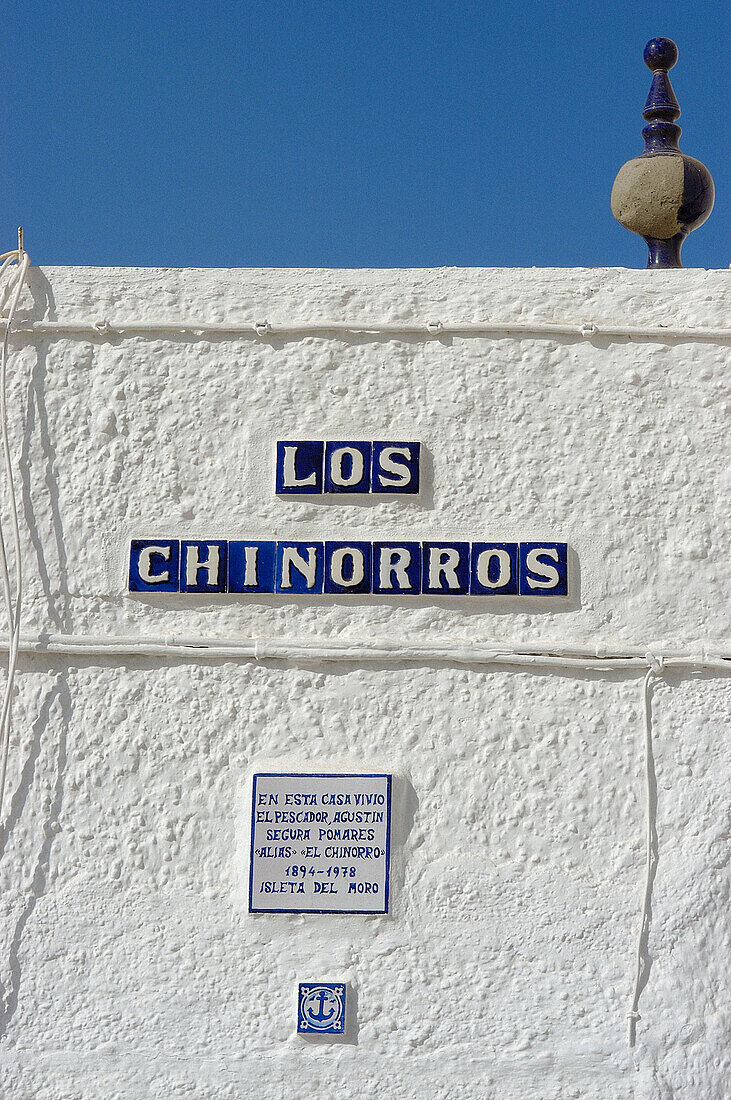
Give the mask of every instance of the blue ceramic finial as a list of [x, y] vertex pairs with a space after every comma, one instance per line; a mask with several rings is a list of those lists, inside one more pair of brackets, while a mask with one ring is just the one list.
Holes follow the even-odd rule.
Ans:
[[680, 127], [674, 124], [681, 112], [672, 88], [668, 72], [676, 63], [678, 55], [677, 47], [670, 39], [657, 38], [649, 41], [645, 47], [643, 56], [645, 63], [653, 73], [652, 83], [644, 106], [643, 115], [648, 124], [642, 131], [645, 142], [645, 152], [653, 152], [659, 150], [678, 150], [678, 142], [681, 132]]
[[611, 205], [615, 218], [628, 229], [644, 237], [649, 249], [647, 268], [681, 268], [680, 251], [684, 238], [707, 219], [713, 207], [714, 185], [708, 169], [699, 161], [682, 153], [677, 145], [682, 129], [675, 123], [681, 112], [670, 82], [669, 71], [677, 62], [678, 50], [673, 40], [660, 37], [649, 40], [644, 49], [644, 61], [654, 74], [643, 112], [647, 124], [642, 131], [645, 143], [644, 153], [626, 163], [619, 171], [612, 188]]

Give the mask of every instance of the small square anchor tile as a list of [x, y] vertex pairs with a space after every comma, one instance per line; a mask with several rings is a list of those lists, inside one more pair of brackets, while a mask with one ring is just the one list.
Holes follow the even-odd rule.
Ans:
[[310, 982], [299, 984], [298, 995], [298, 1017], [297, 1030], [299, 1034], [320, 1034], [343, 1035], [345, 1028], [346, 987], [344, 983]]

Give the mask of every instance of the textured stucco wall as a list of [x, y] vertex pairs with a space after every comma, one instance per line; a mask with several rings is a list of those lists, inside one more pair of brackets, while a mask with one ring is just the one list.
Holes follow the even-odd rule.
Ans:
[[[722, 1100], [729, 1081], [728, 677], [674, 668], [655, 683], [652, 706], [659, 855], [650, 939], [652, 963], [633, 1052], [626, 1039], [646, 860], [642, 670], [505, 668], [447, 659], [415, 662], [188, 660], [107, 656], [25, 656], [21, 659], [0, 860], [0, 1079], [4, 1095], [31, 1100], [161, 1097], [348, 1096]], [[671, 647], [693, 654], [728, 646], [728, 343], [709, 339], [527, 336], [202, 336], [140, 333], [130, 336], [22, 335], [11, 342], [10, 422], [21, 471], [27, 633], [454, 643]], [[719, 328], [727, 318], [729, 273], [511, 270], [357, 271], [173, 271], [34, 269], [20, 320], [391, 321], [488, 321]], [[123, 589], [128, 537], [147, 534], [222, 537], [557, 538], [569, 542], [579, 564], [569, 600], [130, 597]], [[249, 915], [246, 910], [249, 775], [268, 764], [280, 770], [392, 770], [397, 778], [391, 913], [384, 917]], [[429, 453], [420, 498], [299, 501], [274, 497], [272, 447], [277, 438], [420, 438]], [[295, 983], [314, 978], [349, 981], [357, 999], [357, 1029], [346, 1043], [309, 1043], [295, 1035]]]

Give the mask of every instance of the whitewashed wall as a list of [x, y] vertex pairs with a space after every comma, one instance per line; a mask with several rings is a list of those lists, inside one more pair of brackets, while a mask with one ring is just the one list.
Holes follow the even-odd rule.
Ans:
[[[125, 655], [23, 655], [19, 676], [0, 862], [0, 978], [5, 993], [0, 1044], [2, 1095], [19, 1099], [293, 1097], [666, 1098], [722, 1099], [730, 1081], [727, 973], [729, 955], [727, 676], [674, 668], [657, 680], [652, 700], [659, 856], [649, 946], [653, 958], [633, 1051], [626, 1036], [646, 864], [642, 669], [501, 667], [470, 658], [477, 644], [662, 649], [697, 655], [728, 647], [728, 345], [719, 339], [528, 335], [235, 337], [140, 333], [130, 336], [20, 335], [11, 344], [10, 420], [21, 471], [27, 637], [97, 635], [292, 640], [361, 646], [378, 640], [448, 648], [433, 660], [231, 660]], [[185, 271], [35, 268], [20, 320], [105, 321], [483, 321], [717, 328], [726, 323], [728, 272], [603, 270]], [[127, 539], [145, 536], [564, 539], [578, 562], [570, 600], [130, 597], [123, 588]], [[278, 770], [389, 770], [398, 775], [391, 913], [384, 917], [248, 915], [246, 894], [249, 776], [264, 764]], [[420, 498], [291, 500], [273, 496], [273, 440], [305, 438], [421, 438], [429, 454]], [[348, 980], [357, 1000], [357, 1026], [346, 1043], [309, 1043], [295, 1034], [298, 980]]]

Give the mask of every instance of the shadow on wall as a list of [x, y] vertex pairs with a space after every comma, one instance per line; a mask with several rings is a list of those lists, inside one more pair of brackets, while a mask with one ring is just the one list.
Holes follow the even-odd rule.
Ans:
[[649, 981], [653, 959], [649, 950], [649, 941], [652, 918], [652, 899], [659, 858], [659, 847], [657, 829], [657, 781], [652, 732], [652, 676], [648, 673], [644, 683], [645, 701], [645, 768], [646, 788], [647, 854], [646, 877], [639, 937], [637, 947], [637, 966], [633, 1000], [629, 1016], [629, 1045], [635, 1047], [637, 1023], [640, 1018], [639, 1003], [641, 995]]
[[[54, 739], [50, 734], [57, 733], [56, 740], [58, 745], [49, 805], [41, 826], [36, 828], [31, 835], [41, 835], [42, 839], [34, 863], [23, 854], [16, 860], [15, 867], [28, 867], [30, 875], [24, 879], [29, 885], [26, 896], [22, 898], [9, 946], [0, 956], [0, 994], [2, 1001], [0, 1008], [0, 1038], [5, 1036], [18, 1005], [22, 975], [20, 963], [22, 941], [25, 929], [39, 900], [46, 892], [51, 851], [61, 810], [67, 757], [67, 744], [72, 708], [67, 672], [58, 673], [55, 683], [47, 693], [33, 726], [30, 747], [15, 791], [12, 798], [7, 821], [0, 840], [0, 862], [4, 858], [28, 802], [42, 748], [44, 731], [49, 731], [49, 747]], [[55, 708], [59, 713], [58, 722], [51, 720]]]
[[345, 1026], [343, 1034], [332, 1034], [300, 1033], [299, 1037], [304, 1043], [315, 1046], [344, 1045], [357, 1046], [359, 1030], [358, 1023], [358, 989], [348, 981], [345, 985], [346, 991], [345, 1014]]
[[[28, 381], [26, 404], [27, 410], [20, 461], [21, 483], [21, 497], [24, 516], [38, 563], [38, 569], [50, 619], [58, 631], [66, 632], [70, 629], [69, 614], [68, 568], [58, 490], [55, 474], [56, 452], [52, 441], [45, 396], [45, 386], [47, 371], [48, 341], [40, 341], [37, 347], [36, 360]], [[34, 509], [33, 474], [31, 455], [36, 425], [38, 430], [41, 456], [38, 475], [42, 482], [34, 497], [41, 500], [44, 489], [48, 500], [50, 516], [50, 530], [41, 533]], [[33, 315], [39, 314], [43, 317], [55, 317], [55, 305], [51, 288], [46, 278], [37, 269], [33, 269], [30, 287], [34, 303]], [[44, 548], [44, 536], [48, 546], [55, 545], [56, 560], [50, 571]]]
[[[19, 908], [8, 947], [3, 945], [0, 956], [0, 1038], [5, 1035], [18, 1006], [22, 974], [20, 962], [24, 932], [39, 900], [46, 893], [51, 852], [62, 804], [67, 755], [67, 743], [72, 707], [67, 670], [62, 670], [46, 694], [31, 729], [30, 743], [0, 839], [0, 863], [12, 847], [14, 836], [24, 839], [40, 836], [41, 840], [34, 862], [30, 852], [20, 852], [13, 865], [26, 871], [22, 881], [27, 884], [25, 896], [18, 890]], [[52, 442], [45, 396], [48, 342], [43, 340], [37, 347], [36, 360], [28, 381], [26, 403], [27, 410], [19, 465], [21, 477], [20, 494], [24, 517], [35, 553], [50, 620], [59, 631], [69, 630], [69, 602], [67, 560], [55, 473], [56, 452]], [[50, 777], [51, 791], [42, 804], [48, 807], [41, 823], [23, 833], [18, 827], [28, 806], [43, 745], [45, 732], [51, 759], [55, 748], [56, 758]], [[34, 307], [22, 315], [23, 319], [56, 319], [55, 303], [50, 285], [43, 273], [34, 267], [28, 280]], [[33, 505], [34, 498], [40, 500], [45, 490], [49, 504], [50, 522], [46, 531], [41, 532]], [[35, 431], [38, 431], [42, 461], [38, 466], [40, 484], [34, 495], [31, 458]], [[49, 568], [44, 547], [44, 539], [47, 546], [55, 546], [56, 560]], [[17, 907], [12, 892], [10, 896], [11, 914]]]

